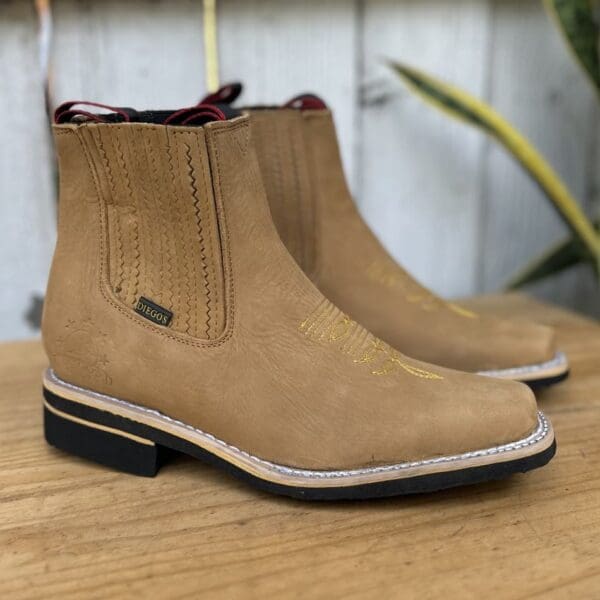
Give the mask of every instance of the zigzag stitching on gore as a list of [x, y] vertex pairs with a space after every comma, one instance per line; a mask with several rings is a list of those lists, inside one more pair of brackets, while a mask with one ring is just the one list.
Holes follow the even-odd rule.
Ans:
[[[142, 232], [141, 236], [144, 241], [144, 235], [148, 237], [148, 217], [151, 213], [151, 208], [149, 200], [150, 194], [147, 185], [147, 181], [145, 176], [137, 178], [141, 190], [140, 201], [141, 209], [138, 214], [137, 226], [138, 238], [139, 238], [140, 229]], [[146, 284], [148, 286], [148, 268], [144, 268], [143, 272], [145, 276]], [[154, 244], [150, 244], [150, 255], [154, 254], [155, 250]], [[145, 155], [145, 149], [144, 136], [141, 137], [142, 145], [144, 149], [144, 157]], [[140, 160], [140, 153], [136, 153], [135, 158], [136, 162]], [[151, 264], [154, 264], [153, 257], [146, 257], [147, 260], [150, 260]], [[139, 271], [142, 271], [142, 265], [140, 261], [139, 267]], [[138, 298], [136, 294], [133, 302], [137, 302]], [[136, 171], [139, 167], [139, 162], [136, 166]], [[148, 247], [146, 247], [144, 251], [148, 251]], [[142, 281], [145, 277], [141, 277]], [[144, 227], [144, 222], [147, 225]]]
[[[168, 221], [168, 210], [165, 202], [160, 199], [160, 191], [157, 202], [160, 214], [161, 244], [165, 240], [166, 254], [166, 272], [161, 259], [160, 266], [161, 281], [164, 282], [167, 276], [169, 284], [164, 286], [167, 303], [169, 307], [173, 307], [173, 287], [171, 283], [172, 279], [172, 275], [173, 261], [171, 244], [169, 242], [169, 237], [168, 232], [165, 232], [165, 226]], [[158, 164], [156, 156], [151, 144], [147, 149], [153, 167], [154, 181], [158, 180]], [[165, 278], [165, 273], [167, 274]]]
[[[146, 197], [146, 205], [148, 209], [148, 213], [151, 215], [156, 208], [159, 213], [161, 212], [160, 201], [160, 195], [157, 199], [157, 191], [154, 183], [157, 178], [157, 169], [156, 160], [153, 153], [150, 153], [148, 149], [148, 140], [146, 134], [142, 138], [142, 143], [144, 151], [145, 161], [152, 164], [152, 175], [150, 176], [152, 203]], [[164, 254], [164, 239], [165, 235], [164, 230], [164, 224], [161, 219], [155, 219], [160, 222], [159, 226], [160, 232], [158, 242], [158, 279], [155, 271], [154, 274], [153, 286], [156, 291], [154, 292], [160, 304], [163, 300], [158, 291], [164, 287], [164, 268], [162, 258]]]
[[197, 187], [197, 181], [195, 176], [190, 147], [184, 142], [186, 159], [188, 167], [188, 174], [192, 196], [194, 200], [194, 208], [196, 216], [196, 223], [200, 246], [201, 267], [203, 276], [203, 284], [206, 294], [207, 308], [205, 322], [205, 330], [207, 337], [210, 337], [211, 305], [211, 292], [209, 282], [209, 278], [204, 237], [203, 233], [202, 218], [200, 208], [200, 200]]
[[477, 374], [486, 376], [513, 375], [521, 375], [539, 372], [556, 366], [567, 365], [566, 355], [562, 352], [558, 351], [553, 358], [548, 361], [541, 363], [504, 369], [481, 371]]
[[114, 210], [115, 233], [117, 245], [117, 267], [116, 280], [114, 283], [114, 289], [121, 289], [124, 276], [124, 255], [121, 231], [118, 213], [116, 206], [116, 189], [109, 160], [104, 147], [101, 133], [97, 130], [92, 129], [92, 135], [95, 139], [99, 149], [110, 188]]
[[289, 467], [282, 465], [257, 457], [230, 444], [210, 434], [185, 423], [167, 416], [158, 411], [146, 408], [138, 405], [68, 383], [60, 379], [52, 369], [48, 369], [49, 376], [56, 383], [67, 388], [119, 405], [141, 411], [148, 414], [186, 429], [209, 439], [221, 447], [234, 451], [254, 462], [286, 475], [307, 478], [342, 478], [380, 473], [399, 471], [422, 466], [456, 462], [476, 458], [500, 454], [521, 449], [539, 442], [547, 436], [550, 430], [548, 421], [542, 412], [538, 412], [538, 426], [531, 434], [517, 441], [484, 449], [453, 455], [396, 464], [345, 470], [312, 470]]
[[[297, 236], [302, 269], [306, 270], [309, 267], [305, 239], [304, 212], [302, 209], [303, 201], [297, 162], [298, 160], [296, 143], [289, 144], [292, 167], [290, 176], [293, 182], [294, 198], [294, 205], [293, 209], [296, 216], [297, 227], [296, 234]], [[287, 130], [287, 137], [292, 139], [293, 135], [293, 127], [288, 125]]]
[[[283, 178], [281, 160], [281, 156], [282, 156], [278, 137], [279, 135], [277, 124], [275, 120], [271, 120], [269, 128], [271, 132], [271, 152], [269, 158], [273, 167], [273, 172], [276, 190], [277, 190], [277, 196], [285, 202], [288, 196], [283, 193], [284, 186], [283, 185]], [[285, 235], [287, 236], [287, 231], [285, 231]], [[288, 208], [286, 204], [285, 209]]]
[[[133, 222], [132, 249], [134, 258], [132, 267], [133, 281], [133, 291], [132, 296], [134, 302], [137, 297], [137, 292], [139, 285], [139, 266], [140, 256], [137, 220], [134, 217]], [[115, 148], [119, 165], [122, 171], [126, 186], [129, 206], [136, 214], [137, 211], [133, 199], [133, 194], [127, 166], [118, 136], [115, 136]]]
[[[169, 170], [171, 177], [171, 182], [174, 187], [175, 185], [175, 178], [173, 162], [169, 139], [167, 137], [166, 144], [166, 151], [168, 160]], [[171, 292], [171, 301], [173, 305], [174, 300], [173, 299], [176, 295], [174, 290], [175, 282], [179, 278], [174, 277], [172, 281]], [[174, 266], [172, 261], [169, 266], [171, 273]], [[168, 214], [166, 211], [166, 203], [162, 202], [163, 207], [165, 208], [165, 212], [162, 214]], [[167, 232], [167, 236], [169, 237], [169, 232]], [[168, 223], [168, 219], [164, 222]], [[176, 255], [176, 249], [175, 252]]]
[[[191, 312], [190, 295], [190, 283], [191, 275], [189, 271], [189, 258], [184, 259], [184, 267], [186, 274], [181, 278], [176, 276], [175, 280], [179, 280], [183, 282], [183, 294], [178, 294], [178, 300], [182, 300], [186, 308], [181, 316], [183, 323], [185, 332], [189, 332], [189, 317]], [[170, 175], [174, 193], [177, 194], [177, 179], [175, 173], [174, 161], [170, 141], [168, 138], [166, 148]], [[182, 211], [178, 207], [176, 208], [182, 245], [185, 247], [185, 223], [182, 215]]]
[[[214, 332], [215, 336], [219, 334], [219, 329], [220, 323], [218, 319], [219, 314], [218, 309], [220, 305], [219, 284], [220, 286], [219, 274], [219, 270], [217, 266], [218, 257], [220, 256], [220, 246], [215, 247], [215, 242], [210, 230], [211, 225], [210, 216], [210, 204], [212, 199], [209, 191], [209, 186], [206, 175], [206, 170], [203, 163], [201, 163], [201, 170], [203, 189], [207, 197], [209, 230], [208, 233], [208, 243], [210, 247], [210, 254], [213, 258], [212, 269], [208, 274], [212, 279], [211, 286], [209, 281], [211, 292], [211, 300], [210, 304], [211, 316], [211, 322], [215, 322], [212, 318], [212, 310], [213, 304], [216, 308], [217, 314], [216, 326]], [[197, 136], [196, 139], [196, 144], [199, 155], [202, 151]], [[225, 292], [223, 292], [223, 299], [225, 296]]]

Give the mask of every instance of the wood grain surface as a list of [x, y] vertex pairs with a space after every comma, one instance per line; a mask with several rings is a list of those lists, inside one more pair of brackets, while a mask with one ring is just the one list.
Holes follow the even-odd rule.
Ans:
[[220, 472], [184, 457], [165, 467], [154, 480], [124, 475], [67, 455], [47, 446], [42, 437], [40, 379], [46, 360], [39, 341], [14, 343], [0, 346], [0, 598], [146, 598], [495, 598], [600, 598], [600, 326], [575, 315], [518, 296], [483, 298], [473, 302], [481, 310], [494, 310], [556, 324], [562, 345], [572, 359], [572, 376], [567, 382], [539, 394], [539, 403], [554, 422], [559, 448], [556, 458], [544, 469], [504, 481], [424, 496], [355, 503], [309, 504], [259, 494]]

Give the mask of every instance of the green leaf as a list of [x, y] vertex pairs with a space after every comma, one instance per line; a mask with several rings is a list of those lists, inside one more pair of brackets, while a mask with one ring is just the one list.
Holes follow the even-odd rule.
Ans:
[[506, 289], [512, 290], [556, 274], [582, 262], [594, 262], [579, 239], [573, 237], [564, 240], [533, 261], [511, 279], [506, 285]]
[[595, 18], [594, 10], [598, 8], [596, 0], [543, 0], [546, 8], [562, 33], [564, 38], [576, 59], [595, 86], [598, 93], [600, 93], [600, 58], [599, 49], [600, 27]]
[[500, 115], [487, 104], [464, 91], [432, 77], [418, 70], [396, 62], [389, 62], [390, 66], [405, 82], [409, 87], [430, 104], [452, 116], [478, 127], [501, 143], [514, 157], [544, 192], [565, 223], [596, 263], [600, 266], [600, 236], [559, 177], [533, 145]]

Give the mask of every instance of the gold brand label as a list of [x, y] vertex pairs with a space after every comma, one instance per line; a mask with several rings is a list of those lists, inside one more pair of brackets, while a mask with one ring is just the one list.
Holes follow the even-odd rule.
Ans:
[[173, 313], [142, 296], [138, 300], [134, 309], [136, 313], [159, 325], [168, 326], [173, 316]]

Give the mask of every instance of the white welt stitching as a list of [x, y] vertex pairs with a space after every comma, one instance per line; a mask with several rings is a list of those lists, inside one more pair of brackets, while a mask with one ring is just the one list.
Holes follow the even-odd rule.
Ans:
[[493, 377], [519, 375], [524, 375], [534, 373], [558, 366], [566, 365], [567, 363], [566, 355], [562, 352], [557, 352], [555, 356], [550, 360], [543, 363], [522, 366], [504, 369], [481, 371], [477, 374]]
[[325, 470], [311, 470], [289, 467], [268, 461], [250, 454], [208, 433], [165, 415], [157, 411], [106, 395], [79, 387], [61, 380], [52, 369], [48, 369], [49, 377], [58, 385], [119, 405], [132, 408], [149, 414], [154, 417], [186, 429], [212, 441], [220, 446], [245, 457], [254, 462], [277, 472], [290, 476], [305, 478], [341, 478], [389, 472], [400, 471], [411, 468], [444, 463], [449, 463], [498, 454], [521, 449], [539, 442], [548, 435], [550, 428], [548, 421], [542, 412], [538, 412], [538, 426], [535, 431], [525, 438], [507, 444], [459, 454], [439, 457], [417, 461], [356, 469], [323, 471]]

